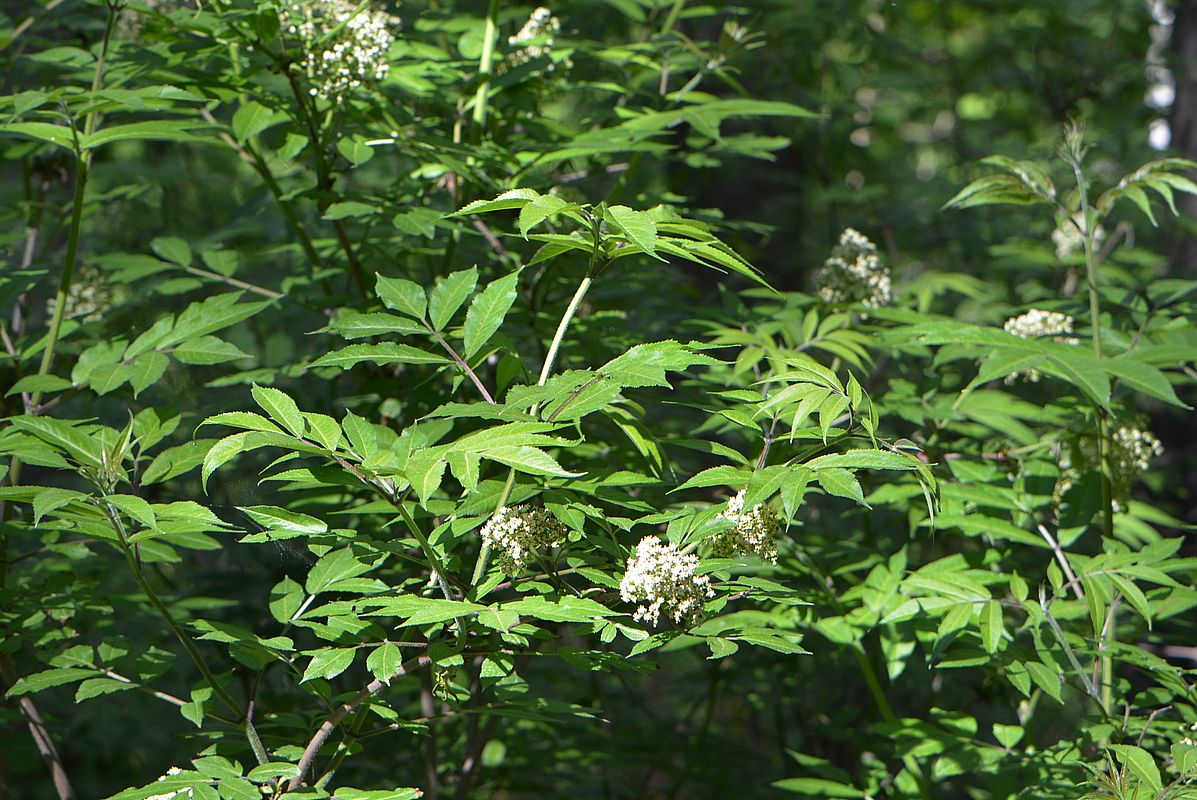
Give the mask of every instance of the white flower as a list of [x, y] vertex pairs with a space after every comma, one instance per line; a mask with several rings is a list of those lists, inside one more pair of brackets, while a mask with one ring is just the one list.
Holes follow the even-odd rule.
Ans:
[[[85, 266], [76, 273], [66, 295], [62, 319], [76, 319], [85, 323], [101, 319], [112, 303], [114, 294], [103, 273], [93, 267]], [[46, 302], [46, 315], [52, 318], [57, 305], [57, 296], [51, 296]]]
[[[1084, 237], [1082, 232], [1085, 226], [1084, 214], [1078, 211], [1069, 219], [1061, 220], [1051, 235], [1052, 240], [1056, 247], [1056, 256], [1062, 260], [1075, 253], [1083, 250], [1084, 244]], [[1099, 225], [1094, 230], [1093, 235], [1094, 245], [1100, 244], [1105, 238], [1106, 233], [1103, 227]]]
[[537, 550], [548, 548], [565, 539], [568, 532], [565, 526], [543, 508], [533, 508], [521, 505], [513, 507], [500, 507], [482, 529], [481, 534], [483, 541], [497, 553], [500, 568], [508, 575], [516, 575], [524, 569]]
[[771, 563], [776, 563], [778, 554], [775, 537], [780, 525], [777, 515], [762, 503], [758, 503], [748, 510], [744, 510], [745, 490], [741, 491], [728, 501], [726, 509], [717, 514], [717, 518], [729, 520], [734, 526], [711, 537], [713, 554], [720, 557], [754, 554]]
[[1110, 458], [1113, 469], [1124, 475], [1140, 475], [1148, 470], [1153, 459], [1162, 455], [1164, 451], [1161, 443], [1151, 432], [1135, 427], [1124, 426], [1115, 431], [1112, 437], [1112, 444]]
[[[1007, 319], [1003, 326], [1005, 331], [1025, 339], [1051, 337], [1057, 342], [1072, 345], [1079, 345], [1079, 339], [1062, 334], [1072, 334], [1075, 320], [1071, 316], [1058, 312], [1036, 309], [1032, 309], [1020, 315]], [[1006, 377], [1005, 382], [1010, 385], [1020, 378], [1033, 382], [1038, 382], [1041, 376], [1037, 369], [1033, 368], [1012, 373]]]
[[[192, 788], [188, 787], [165, 793], [147, 797], [143, 800], [183, 800], [194, 797]], [[164, 775], [160, 776], [157, 780], [159, 782], [165, 781], [168, 777], [176, 775], [182, 772], [180, 768], [172, 766]]]
[[[518, 33], [508, 38], [509, 51], [505, 60], [500, 66], [500, 72], [516, 67], [540, 57], [549, 55], [552, 50], [555, 34], [559, 33], [561, 28], [560, 20], [544, 7], [538, 7], [532, 13]], [[553, 71], [557, 65], [550, 63], [547, 67], [547, 71]], [[567, 60], [564, 65], [568, 68], [570, 65]]]
[[[1135, 485], [1149, 469], [1152, 461], [1165, 453], [1161, 443], [1149, 430], [1133, 425], [1123, 425], [1114, 431], [1110, 438], [1108, 452], [1113, 496], [1112, 501], [1114, 512], [1122, 512], [1132, 496]], [[1059, 500], [1073, 485], [1082, 472], [1100, 470], [1101, 463], [1098, 439], [1091, 437], [1084, 437], [1078, 441], [1075, 455], [1066, 450], [1061, 453], [1061, 474], [1054, 493]]]
[[399, 20], [384, 12], [366, 8], [357, 11], [358, 4], [349, 0], [285, 0], [280, 9], [280, 19], [284, 32], [298, 39], [303, 51], [296, 64], [306, 77], [310, 95], [338, 103], [343, 102], [345, 95], [366, 83], [382, 81], [391, 69], [386, 56], [394, 39], [393, 31]]
[[1009, 319], [1004, 323], [1004, 330], [1022, 338], [1032, 338], [1073, 333], [1074, 319], [1070, 316], [1059, 312], [1031, 309], [1023, 314]]
[[838, 304], [859, 302], [867, 307], [876, 308], [889, 304], [892, 300], [892, 282], [889, 269], [881, 265], [875, 244], [855, 229], [847, 228], [842, 234], [831, 255], [814, 275], [817, 296], [825, 303]]
[[708, 576], [695, 574], [700, 561], [695, 553], [681, 553], [674, 544], [662, 542], [657, 536], [648, 536], [641, 540], [629, 562], [620, 585], [620, 594], [624, 602], [639, 604], [633, 618], [654, 625], [658, 624], [662, 612], [679, 625], [692, 626], [702, 620], [704, 602], [715, 595]]

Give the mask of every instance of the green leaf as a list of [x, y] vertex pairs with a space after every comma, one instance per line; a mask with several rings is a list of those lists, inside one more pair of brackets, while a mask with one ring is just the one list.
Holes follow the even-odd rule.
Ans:
[[243, 452], [246, 439], [250, 436], [250, 432], [243, 432], [225, 438], [218, 441], [208, 450], [203, 459], [201, 475], [201, 484], [205, 491], [208, 478], [217, 468]]
[[422, 451], [412, 455], [408, 460], [404, 470], [405, 476], [416, 492], [422, 504], [426, 504], [441, 484], [447, 463], [440, 455], [431, 451]]
[[356, 654], [356, 648], [324, 648], [312, 652], [312, 657], [300, 680], [300, 684], [318, 678], [331, 679], [342, 673], [352, 665]]
[[112, 494], [105, 497], [105, 501], [123, 512], [146, 528], [154, 528], [157, 524], [156, 516], [149, 503], [140, 497], [124, 494]]
[[260, 407], [275, 421], [279, 423], [288, 431], [296, 437], [302, 437], [306, 431], [306, 424], [303, 416], [293, 399], [285, 393], [272, 387], [264, 387], [254, 384], [251, 390], [251, 394]]
[[96, 697], [113, 693], [138, 688], [135, 684], [125, 681], [120, 681], [105, 677], [87, 679], [78, 686], [74, 699], [77, 704]]
[[47, 374], [43, 375], [35, 374], [26, 376], [15, 382], [4, 396], [9, 396], [21, 393], [50, 393], [63, 391], [72, 387], [73, 383], [69, 380], [59, 376]]
[[478, 276], [477, 268], [472, 268], [452, 273], [437, 282], [429, 297], [428, 304], [429, 317], [433, 327], [438, 331], [443, 330], [476, 287]]
[[853, 500], [862, 505], [868, 505], [864, 500], [863, 491], [857, 479], [849, 470], [837, 468], [821, 469], [815, 473], [815, 477], [820, 486], [829, 494]]
[[1148, 790], [1153, 793], [1159, 793], [1163, 788], [1161, 776], [1155, 760], [1149, 752], [1137, 746], [1119, 744], [1109, 745], [1120, 758], [1124, 765], [1145, 784]]
[[485, 458], [505, 464], [527, 474], [568, 477], [578, 477], [585, 473], [567, 471], [551, 456], [542, 450], [529, 446], [502, 446], [479, 451]]
[[196, 142], [204, 141], [205, 137], [198, 136], [190, 131], [204, 128], [189, 120], [149, 120], [102, 128], [89, 136], [83, 137], [81, 142], [84, 149], [93, 149], [112, 142], [133, 140], [140, 141], [173, 141]]
[[311, 368], [334, 366], [344, 370], [359, 363], [368, 362], [382, 366], [396, 364], [424, 365], [433, 364], [439, 365], [452, 363], [448, 357], [428, 352], [408, 345], [396, 343], [383, 343], [374, 345], [366, 344], [351, 345], [341, 349], [327, 353], [310, 364]]
[[268, 606], [273, 618], [281, 624], [285, 624], [291, 621], [303, 604], [305, 597], [303, 589], [297, 582], [288, 577], [281, 581], [272, 589]]
[[1025, 666], [1033, 682], [1048, 695], [1059, 703], [1063, 703], [1061, 688], [1062, 676], [1054, 669], [1043, 663], [1036, 661], [1027, 661]]
[[652, 257], [662, 260], [656, 253], [657, 229], [655, 221], [645, 212], [637, 211], [622, 205], [610, 206], [606, 211], [606, 218], [633, 244]]
[[73, 501], [84, 501], [89, 499], [89, 495], [76, 491], [63, 488], [47, 488], [39, 491], [33, 499], [32, 508], [34, 515], [34, 523], [39, 524], [44, 517], [56, 510], [65, 506]]
[[178, 237], [158, 237], [151, 241], [151, 249], [164, 260], [183, 266], [189, 266], [192, 262], [192, 252], [186, 241]]
[[0, 124], [0, 135], [6, 134], [46, 142], [69, 149], [74, 149], [74, 136], [71, 128], [65, 125], [39, 122], [12, 122]]
[[404, 335], [416, 333], [426, 333], [427, 328], [409, 318], [381, 312], [363, 313], [347, 309], [339, 309], [329, 325], [346, 339], [354, 339], [395, 334]]
[[354, 167], [360, 166], [371, 160], [375, 154], [374, 148], [367, 144], [364, 139], [355, 136], [341, 139], [336, 146], [337, 152], [343, 156]]
[[1110, 374], [1119, 378], [1132, 389], [1176, 406], [1186, 409], [1191, 409], [1178, 398], [1173, 387], [1163, 372], [1148, 364], [1135, 359], [1135, 353], [1128, 353], [1116, 358], [1102, 360], [1101, 364]]
[[203, 335], [213, 333], [250, 317], [271, 305], [269, 301], [246, 303], [238, 303], [241, 293], [230, 293], [211, 297], [197, 303], [193, 303], [180, 313], [169, 333], [164, 335], [162, 340], [152, 347], [159, 349], [177, 345]]
[[176, 359], [182, 363], [194, 365], [208, 365], [252, 357], [232, 344], [213, 336], [208, 335], [199, 337], [180, 345], [174, 349], [173, 354]]
[[200, 423], [200, 427], [208, 425], [222, 425], [247, 430], [282, 433], [281, 429], [272, 422], [258, 414], [250, 412], [231, 411], [233, 412], [224, 412], [208, 418]]
[[367, 667], [377, 679], [387, 683], [396, 675], [403, 660], [401, 648], [391, 643], [387, 643], [374, 649], [367, 659]]
[[261, 506], [237, 507], [255, 522], [268, 530], [293, 535], [311, 535], [324, 533], [328, 531], [327, 524], [312, 516], [274, 506]]
[[776, 781], [771, 785], [781, 790], [801, 795], [818, 798], [862, 798], [867, 796], [864, 792], [844, 783], [820, 778], [790, 778]]
[[389, 278], [380, 274], [376, 276], [376, 293], [387, 307], [416, 319], [424, 320], [427, 307], [427, 297], [424, 289], [420, 285], [408, 280], [399, 278]]
[[266, 107], [256, 101], [250, 100], [237, 109], [232, 118], [232, 129], [234, 136], [238, 142], [243, 144], [250, 138], [259, 134], [270, 127], [287, 119], [287, 114]]
[[464, 358], [472, 358], [489, 340], [497, 332], [515, 300], [520, 269], [488, 284], [486, 288], [475, 297], [467, 312], [464, 327]]
[[164, 374], [169, 365], [169, 360], [166, 355], [155, 351], [140, 354], [129, 366], [128, 371], [130, 383], [133, 389], [135, 398], [144, 390], [158, 381]]
[[999, 723], [993, 723], [992, 728], [995, 739], [1004, 747], [1008, 749], [1013, 749], [1023, 737], [1026, 731], [1020, 726], [1016, 725], [1007, 725]]
[[996, 653], [999, 647], [1004, 630], [1000, 603], [994, 601], [987, 603], [981, 617], [981, 623], [980, 632], [983, 644], [988, 653]]
[[566, 209], [576, 209], [577, 205], [569, 203], [554, 195], [542, 195], [521, 209], [517, 223], [519, 232], [526, 238], [531, 229], [542, 222]]
[[25, 676], [17, 679], [6, 693], [5, 697], [13, 697], [42, 691], [46, 689], [97, 676], [97, 672], [93, 669], [68, 667], [51, 669]]
[[373, 564], [359, 559], [351, 548], [346, 547], [331, 551], [322, 556], [310, 570], [305, 581], [305, 589], [309, 595], [316, 595], [325, 591], [334, 590], [338, 582], [363, 574], [372, 568]]
[[355, 201], [345, 201], [331, 204], [322, 215], [322, 219], [335, 220], [367, 216], [377, 211], [377, 207], [371, 204]]
[[455, 212], [446, 215], [446, 217], [454, 217], [477, 213], [485, 213], [502, 210], [521, 208], [540, 197], [539, 193], [534, 190], [525, 188], [518, 188], [503, 192], [491, 200], [476, 200]]

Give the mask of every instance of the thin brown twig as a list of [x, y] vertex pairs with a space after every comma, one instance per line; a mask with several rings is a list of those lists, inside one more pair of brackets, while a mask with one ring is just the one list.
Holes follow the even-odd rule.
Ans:
[[424, 749], [424, 765], [426, 778], [425, 797], [429, 800], [435, 800], [439, 797], [440, 787], [438, 768], [439, 760], [438, 733], [431, 674], [422, 671], [420, 678], [421, 682], [420, 698], [421, 704], [421, 712], [427, 720], [428, 734], [426, 738]]
[[[39, 751], [50, 770], [59, 800], [75, 800], [76, 795], [56, 747], [31, 697], [23, 695], [17, 699], [17, 705], [25, 717], [31, 734]], [[10, 656], [3, 653], [0, 657], [0, 674], [10, 686], [16, 683], [18, 676]]]
[[491, 247], [502, 257], [506, 257], [511, 254], [505, 247], [500, 240], [490, 229], [485, 222], [479, 219], [474, 219], [472, 222], [473, 226], [481, 233]]
[[1042, 523], [1035, 522], [1038, 531], [1048, 544], [1065, 574], [1068, 579], [1068, 583], [1077, 599], [1085, 599], [1085, 594], [1065, 554], [1056, 540]]
[[425, 323], [428, 330], [434, 338], [450, 356], [456, 364], [467, 376], [479, 391], [487, 403], [491, 405], [497, 405], [495, 400], [478, 375], [447, 341], [432, 326]]
[[414, 669], [425, 667], [432, 663], [432, 659], [426, 655], [420, 655], [403, 662], [387, 680], [376, 679], [372, 681], [350, 699], [336, 707], [332, 714], [317, 730], [306, 747], [299, 761], [297, 775], [289, 782], [288, 791], [294, 791], [301, 787], [306, 777], [310, 772], [320, 750], [340, 723], [361, 704], [367, 701], [388, 686], [391, 680], [409, 673]]

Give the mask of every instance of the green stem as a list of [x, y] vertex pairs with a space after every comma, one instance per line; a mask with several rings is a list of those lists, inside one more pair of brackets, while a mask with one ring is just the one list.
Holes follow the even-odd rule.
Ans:
[[662, 35], [670, 33], [674, 27], [685, 5], [686, 0], [675, 0], [665, 20], [661, 31]]
[[491, 75], [493, 67], [494, 54], [498, 28], [499, 0], [489, 0], [481, 54], [479, 60], [479, 83], [475, 96], [473, 115], [473, 120], [475, 127], [475, 137], [480, 140], [485, 126]]
[[[308, 130], [314, 156], [318, 190], [322, 195], [332, 190], [334, 181], [324, 153], [324, 141], [321, 128], [317, 123], [312, 109], [289, 63], [284, 63], [283, 67], [285, 71], [301, 117]], [[333, 227], [338, 241], [346, 255], [352, 281], [355, 285], [361, 301], [365, 303], [368, 297], [365, 274], [343, 224], [340, 220], [334, 220]], [[322, 197], [317, 202], [318, 209], [322, 214], [331, 203], [330, 198]]]
[[[471, 579], [471, 588], [473, 589], [477, 587], [486, 573], [491, 551], [490, 545], [483, 542]], [[509, 472], [504, 486], [496, 505], [496, 511], [506, 505], [515, 482], [515, 471], [512, 467]]]
[[580, 283], [559, 323], [546, 356], [538, 381], [538, 386], [543, 386], [546, 382], [552, 371], [560, 345], [577, 310], [593, 282], [592, 276], [588, 274]]
[[888, 722], [894, 722], [896, 718], [871, 663], [864, 651], [863, 643], [859, 641], [851, 648], [870, 693], [884, 720]]
[[[48, 339], [38, 371], [39, 376], [48, 374], [54, 357], [77, 258], [85, 197], [92, 151], [80, 151], [76, 128], [72, 126], [72, 132], [76, 137], [76, 166], [71, 216], [66, 257], [56, 296], [56, 303]], [[109, 4], [106, 25], [91, 84], [91, 93], [97, 92], [102, 84], [107, 54], [118, 10], [115, 5]], [[83, 136], [85, 140], [94, 133], [98, 122], [98, 116], [96, 110], [90, 110], [84, 115]], [[31, 407], [36, 409], [40, 402], [43, 392], [35, 391], [31, 397]]]
[[[1093, 230], [1096, 226], [1091, 218], [1086, 181], [1079, 161], [1073, 161], [1072, 165], [1078, 189], [1080, 206], [1084, 221], [1083, 241], [1085, 257], [1094, 357], [1099, 361], [1102, 357], [1102, 350], [1099, 295], [1096, 257], [1094, 251]], [[1098, 447], [1102, 478], [1102, 492], [1104, 535], [1111, 538], [1113, 534], [1113, 485], [1109, 446], [1109, 426], [1106, 412], [1100, 405], [1097, 409], [1098, 421]]]
[[105, 501], [105, 512], [119, 536], [119, 541], [127, 563], [137, 584], [176, 636], [215, 694], [235, 714], [241, 717], [241, 709], [233, 698], [219, 683], [191, 638], [175, 618], [145, 577], [128, 540], [128, 535], [118, 510]]
[[308, 258], [313, 270], [317, 270], [323, 268], [323, 263], [315, 248], [313, 243], [290, 204], [285, 200], [282, 190], [275, 177], [260, 154], [251, 144], [247, 143], [245, 150], [250, 157], [252, 166], [259, 174], [286, 218], [289, 226], [295, 235], [301, 247]]
[[426, 558], [430, 563], [435, 574], [435, 578], [445, 598], [450, 600], [454, 599], [453, 593], [445, 576], [445, 568], [427, 538], [403, 503], [403, 498], [391, 498], [392, 504], [398, 509], [409, 530], [417, 541]]

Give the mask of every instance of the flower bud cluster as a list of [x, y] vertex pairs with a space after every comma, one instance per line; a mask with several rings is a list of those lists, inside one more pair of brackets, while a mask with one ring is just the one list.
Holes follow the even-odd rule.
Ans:
[[[1009, 319], [1004, 323], [1004, 330], [1022, 338], [1052, 337], [1073, 333], [1074, 319], [1070, 316], [1060, 312], [1031, 309], [1023, 314]], [[1075, 339], [1069, 343], [1076, 343]]]
[[310, 95], [338, 103], [343, 102], [344, 95], [366, 83], [381, 81], [389, 73], [388, 52], [394, 39], [393, 30], [398, 24], [398, 20], [385, 12], [364, 8], [359, 11], [358, 4], [349, 0], [285, 0], [280, 10], [281, 23], [286, 34], [296, 37], [302, 46], [303, 54], [296, 64], [306, 77]]
[[780, 525], [777, 515], [763, 503], [758, 503], [748, 510], [744, 510], [745, 490], [741, 491], [728, 501], [726, 509], [716, 515], [718, 519], [728, 520], [734, 526], [711, 537], [713, 555], [720, 557], [729, 557], [737, 555], [755, 555], [771, 563], [776, 563], [778, 555], [775, 537]]
[[1184, 735], [1179, 744], [1191, 746], [1197, 745], [1197, 740], [1194, 739], [1194, 735], [1197, 735], [1197, 723], [1193, 723], [1189, 725], [1182, 723], [1178, 726]]
[[[559, 18], [553, 15], [548, 8], [538, 7], [532, 13], [518, 33], [508, 38], [509, 51], [505, 60], [501, 66], [503, 70], [514, 68], [551, 53], [554, 42], [554, 36], [562, 30]], [[551, 63], [547, 67], [547, 71], [553, 71], [556, 65]]]
[[[1080, 342], [1078, 338], [1062, 335], [1072, 333], [1075, 321], [1073, 317], [1063, 313], [1038, 309], [1031, 309], [1023, 314], [1007, 319], [1003, 327], [1005, 331], [1021, 338], [1028, 339], [1050, 337], [1057, 342], [1077, 346]], [[1031, 382], [1039, 382], [1041, 375], [1037, 369], [1031, 369], [1012, 373], [1006, 377], [1005, 382], [1011, 384], [1021, 378]]]
[[[1147, 429], [1134, 425], [1124, 425], [1115, 430], [1110, 436], [1109, 457], [1113, 507], [1116, 512], [1122, 512], [1132, 496], [1135, 485], [1149, 469], [1152, 461], [1164, 453], [1163, 444]], [[1098, 439], [1086, 437], [1080, 440], [1074, 452], [1065, 451], [1061, 453], [1061, 474], [1054, 493], [1056, 501], [1061, 499], [1084, 471], [1096, 471], [1102, 469]]]
[[[93, 267], [83, 267], [75, 275], [66, 295], [62, 319], [74, 319], [84, 323], [100, 320], [114, 301], [114, 293], [103, 273]], [[51, 296], [46, 303], [46, 317], [52, 317], [57, 306], [57, 296]]]
[[1137, 477], [1148, 471], [1151, 460], [1162, 455], [1164, 451], [1161, 442], [1150, 432], [1134, 426], [1124, 426], [1117, 429], [1111, 437], [1112, 446], [1110, 454], [1111, 466], [1119, 474]]
[[481, 530], [482, 540], [496, 553], [499, 566], [505, 574], [514, 575], [522, 572], [536, 552], [550, 547], [565, 539], [568, 532], [565, 526], [545, 509], [521, 505], [512, 507], [501, 506]]
[[708, 576], [695, 574], [700, 561], [695, 553], [681, 553], [674, 544], [662, 542], [657, 536], [648, 536], [641, 540], [629, 562], [620, 585], [620, 595], [624, 602], [639, 604], [633, 618], [657, 626], [662, 612], [679, 625], [692, 626], [702, 620], [704, 602], [715, 595]]
[[813, 276], [817, 295], [824, 303], [835, 304], [859, 302], [867, 307], [876, 308], [889, 304], [892, 300], [892, 283], [889, 269], [881, 265], [875, 244], [854, 228], [847, 228], [842, 234], [831, 255]]
[[[1084, 214], [1078, 211], [1068, 220], [1061, 221], [1051, 235], [1051, 239], [1055, 245], [1057, 257], [1062, 260], [1084, 249], [1084, 236], [1082, 231], [1085, 227]], [[1099, 225], [1094, 229], [1093, 236], [1094, 244], [1097, 245], [1104, 241], [1106, 233], [1103, 227]]]
[[[145, 798], [145, 800], [183, 800], [194, 797], [192, 788], [183, 788], [166, 793], [154, 795]], [[166, 773], [157, 779], [158, 782], [164, 782], [167, 778], [181, 773], [183, 771], [178, 767], [171, 766]]]

